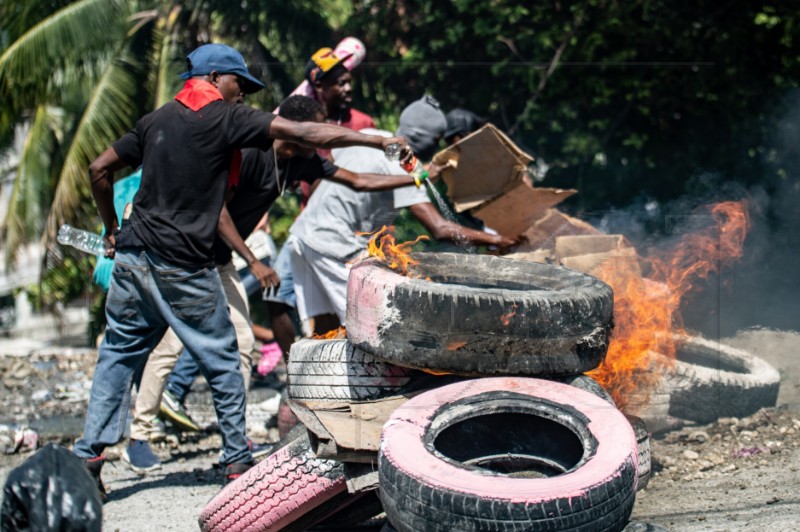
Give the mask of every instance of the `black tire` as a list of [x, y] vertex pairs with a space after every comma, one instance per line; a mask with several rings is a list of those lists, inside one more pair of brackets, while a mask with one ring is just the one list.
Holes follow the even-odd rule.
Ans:
[[[646, 488], [650, 480], [652, 468], [651, 446], [650, 437], [645, 423], [641, 418], [626, 414], [625, 416], [633, 428], [637, 444], [638, 465], [637, 472], [637, 491], [641, 490]], [[594, 379], [587, 375], [578, 375], [564, 378], [554, 379], [558, 382], [571, 385], [593, 394], [616, 408], [615, 402], [608, 392]]]
[[416, 372], [381, 360], [355, 347], [346, 340], [302, 340], [292, 345], [287, 372], [289, 400], [298, 401], [346, 401], [351, 402], [377, 399], [399, 394]]
[[553, 380], [579, 388], [592, 394], [602, 399], [616, 408], [616, 404], [611, 396], [595, 379], [587, 375], [581, 374], [579, 375], [573, 375], [565, 377], [558, 377], [553, 379]]
[[354, 494], [348, 500], [346, 506], [320, 522], [310, 530], [322, 532], [327, 531], [344, 531], [359, 530], [367, 528], [372, 529], [382, 526], [386, 521], [382, 505], [376, 489], [370, 491]]
[[605, 357], [613, 322], [613, 300], [611, 288], [597, 279], [562, 267], [490, 256], [480, 256], [450, 253], [412, 253], [412, 258], [421, 262], [413, 268], [414, 278], [401, 276], [372, 258], [352, 268], [348, 281], [347, 336], [352, 343], [367, 352], [396, 364], [414, 368], [471, 375], [519, 374], [524, 375], [553, 375], [583, 373], [597, 367]]
[[555, 382], [528, 378], [508, 377], [479, 379], [445, 386], [416, 396], [395, 411], [384, 427], [379, 455], [380, 496], [389, 521], [400, 532], [432, 531], [593, 530], [620, 531], [626, 526], [634, 504], [636, 475], [636, 441], [630, 425], [620, 412], [592, 394]]
[[[626, 412], [640, 416], [655, 432], [661, 427], [670, 428], [689, 422], [705, 425], [723, 417], [746, 417], [765, 407], [772, 407], [776, 405], [780, 382], [780, 376], [777, 370], [765, 361], [745, 351], [696, 336], [677, 336], [676, 358], [672, 364], [656, 362], [660, 367], [664, 367], [664, 379], [644, 403], [636, 403], [635, 397], [626, 408]], [[665, 355], [652, 354], [658, 358]]]
[[636, 438], [637, 446], [638, 464], [637, 473], [638, 477], [637, 490], [638, 491], [646, 488], [650, 480], [652, 469], [652, 461], [650, 436], [645, 423], [640, 417], [629, 415], [624, 415], [632, 427]]
[[201, 530], [206, 531], [232, 532], [250, 530], [302, 530], [324, 515], [341, 505], [344, 498], [348, 497], [342, 464], [336, 461], [316, 458], [310, 447], [308, 431], [299, 425], [276, 445], [276, 450], [237, 479], [223, 488], [204, 508], [198, 520]]

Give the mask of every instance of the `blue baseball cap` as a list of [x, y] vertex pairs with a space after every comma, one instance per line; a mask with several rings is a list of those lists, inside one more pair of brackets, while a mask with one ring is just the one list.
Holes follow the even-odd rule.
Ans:
[[186, 58], [190, 70], [180, 75], [181, 79], [188, 79], [192, 77], [208, 75], [213, 71], [223, 74], [234, 74], [246, 80], [246, 86], [241, 89], [248, 94], [256, 92], [266, 86], [260, 81], [251, 75], [241, 54], [233, 48], [222, 44], [206, 44], [192, 51]]

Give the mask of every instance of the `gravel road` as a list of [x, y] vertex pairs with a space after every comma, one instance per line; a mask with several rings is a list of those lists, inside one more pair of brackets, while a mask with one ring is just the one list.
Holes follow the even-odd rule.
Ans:
[[[797, 518], [800, 512], [800, 362], [797, 352], [800, 333], [758, 329], [745, 331], [723, 341], [764, 358], [780, 370], [782, 380], [778, 408], [764, 410], [745, 419], [723, 419], [706, 426], [687, 427], [652, 438], [654, 474], [646, 490], [638, 492], [632, 520], [643, 530], [645, 523], [676, 531], [702, 531], [800, 530]], [[121, 445], [108, 450], [109, 461], [102, 473], [111, 496], [104, 508], [104, 531], [197, 530], [197, 515], [207, 502], [220, 488], [220, 476], [216, 466], [220, 437], [211, 431], [198, 435], [172, 436], [155, 449], [164, 462], [162, 469], [140, 477], [118, 459]], [[56, 441], [68, 446], [80, 430], [79, 420], [87, 398], [87, 385], [94, 354], [90, 351], [66, 353], [51, 350], [34, 356], [0, 356], [0, 402], [2, 423], [25, 423], [39, 430], [41, 442]], [[270, 419], [276, 408], [280, 378], [257, 385], [249, 409], [250, 432], [257, 441], [273, 441], [278, 437]], [[199, 388], [190, 395], [190, 412], [207, 423], [211, 423], [207, 392]], [[18, 453], [0, 456], [0, 481], [30, 454]]]

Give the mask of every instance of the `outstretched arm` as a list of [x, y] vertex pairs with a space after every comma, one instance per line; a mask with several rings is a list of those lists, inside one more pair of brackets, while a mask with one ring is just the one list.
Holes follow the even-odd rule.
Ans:
[[364, 173], [355, 173], [339, 167], [336, 172], [326, 179], [334, 181], [347, 186], [357, 191], [379, 191], [393, 189], [414, 184], [414, 180], [412, 176], [408, 175], [388, 175]]
[[513, 239], [499, 234], [495, 235], [482, 231], [471, 229], [445, 219], [430, 202], [416, 204], [410, 207], [410, 211], [437, 240], [450, 240], [456, 242], [465, 242], [480, 245], [490, 245], [504, 249], [520, 244], [520, 237]]
[[331, 124], [311, 122], [295, 122], [278, 116], [271, 122], [269, 132], [270, 137], [319, 148], [331, 149], [340, 147], [359, 146], [365, 146], [384, 150], [389, 144], [399, 144], [407, 149], [407, 142], [402, 137], [394, 137], [388, 138], [378, 135], [369, 135]]
[[93, 196], [97, 205], [99, 213], [104, 224], [106, 245], [108, 250], [106, 256], [113, 257], [115, 244], [114, 230], [118, 228], [118, 223], [113, 199], [113, 173], [126, 167], [126, 163], [121, 160], [113, 148], [108, 148], [92, 162], [89, 168], [89, 174]]

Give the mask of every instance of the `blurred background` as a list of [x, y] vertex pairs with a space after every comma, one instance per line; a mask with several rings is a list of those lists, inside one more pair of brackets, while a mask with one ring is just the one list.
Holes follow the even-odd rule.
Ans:
[[[106, 0], [0, 0], [0, 245], [0, 332], [7, 337], [34, 336], [60, 342], [91, 343], [102, 323], [103, 293], [90, 282], [95, 258], [58, 245], [54, 236], [63, 222], [99, 233], [102, 228], [89, 188], [87, 165], [142, 115], [170, 100], [180, 87], [187, 52], [206, 42], [222, 42], [238, 48], [268, 89], [249, 97], [248, 104], [271, 111], [302, 81], [305, 62], [319, 47], [334, 46], [345, 36], [355, 36], [367, 46], [366, 60], [354, 71], [354, 107], [371, 114], [381, 128], [394, 130], [401, 108], [426, 93], [434, 95], [445, 109], [467, 108], [496, 125], [536, 159], [528, 170], [536, 186], [575, 188], [580, 192], [558, 207], [608, 233], [623, 233], [638, 247], [670, 242], [696, 207], [724, 200], [747, 200], [751, 224], [742, 259], [706, 278], [682, 308], [686, 325], [711, 337], [730, 335], [743, 328], [758, 326], [799, 330], [800, 276], [797, 272], [800, 183], [800, 10], [795, 2], [731, 1], [674, 2], [653, 0], [618, 2], [602, 0], [535, 2], [504, 0], [453, 0], [448, 2], [315, 0], [188, 0], [177, 2]], [[273, 236], [280, 245], [299, 207], [295, 196], [288, 195], [271, 210]], [[424, 230], [404, 217], [400, 235], [417, 235]]]

